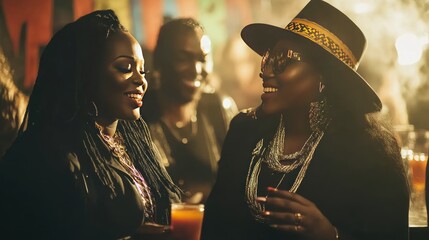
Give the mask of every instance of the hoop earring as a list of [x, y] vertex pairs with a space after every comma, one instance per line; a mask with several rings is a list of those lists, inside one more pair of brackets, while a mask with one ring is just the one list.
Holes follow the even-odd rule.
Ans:
[[98, 109], [97, 106], [94, 101], [91, 101], [89, 105], [88, 115], [92, 117], [98, 117], [99, 115]]

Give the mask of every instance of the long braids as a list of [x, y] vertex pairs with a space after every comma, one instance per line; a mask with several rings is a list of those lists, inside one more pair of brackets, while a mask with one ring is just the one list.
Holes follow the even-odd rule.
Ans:
[[[61, 135], [67, 136], [62, 144], [67, 147], [66, 151], [73, 151], [77, 153], [79, 158], [83, 160], [81, 165], [85, 168], [93, 171], [111, 197], [116, 197], [115, 181], [107, 163], [111, 160], [112, 154], [99, 135], [93, 116], [89, 116], [91, 99], [90, 95], [95, 83], [94, 63], [99, 62], [98, 58], [103, 54], [102, 50], [107, 38], [116, 32], [126, 31], [112, 10], [102, 10], [93, 12], [66, 26], [55, 34], [43, 53], [40, 63], [39, 73], [28, 105], [25, 120], [26, 124], [21, 127], [20, 135], [33, 129], [53, 129]], [[126, 147], [130, 156], [136, 167], [147, 180], [152, 189], [158, 209], [169, 209], [170, 199], [177, 200], [180, 190], [174, 185], [163, 167], [159, 162], [154, 151], [146, 124], [141, 120], [136, 121], [119, 121], [118, 130], [124, 138]], [[158, 212], [157, 222], [165, 224], [169, 222], [168, 211]]]
[[103, 144], [96, 134], [95, 127], [89, 127], [89, 123], [87, 129], [83, 133], [82, 144], [81, 148], [84, 150], [80, 153], [88, 159], [93, 169], [102, 183], [109, 189], [110, 194], [112, 197], [116, 196], [115, 187], [115, 183], [112, 177], [108, 166], [107, 165], [107, 160], [108, 162], [111, 154], [108, 150], [106, 146], [103, 146]]
[[127, 148], [127, 152], [132, 160], [135, 166], [143, 175], [146, 180], [152, 188], [151, 189], [157, 203], [157, 209], [156, 209], [159, 220], [166, 224], [169, 222], [168, 212], [162, 212], [166, 209], [169, 209], [170, 199], [173, 201], [179, 201], [180, 197], [179, 197], [181, 190], [174, 184], [154, 150], [154, 145], [150, 136], [149, 130], [146, 123], [140, 118], [138, 121], [128, 121], [120, 120], [117, 129], [124, 137], [125, 144]]
[[[170, 200], [174, 201], [178, 201], [180, 191], [172, 182], [169, 176], [152, 149], [153, 145], [146, 125], [141, 119], [136, 121], [130, 121], [120, 120], [116, 131], [123, 136], [127, 153], [135, 166], [140, 172], [148, 183], [150, 187], [156, 203], [156, 221], [166, 225], [169, 221], [169, 208]], [[86, 120], [82, 123], [84, 128], [82, 146], [84, 150], [82, 152], [90, 161], [91, 165], [100, 180], [107, 189], [112, 197], [116, 197], [115, 184], [117, 184], [112, 176], [107, 162], [111, 160], [112, 155], [108, 147], [99, 135], [99, 131], [95, 126], [95, 122], [93, 118], [86, 115]], [[117, 31], [127, 31], [120, 23], [114, 12], [99, 11], [92, 14], [96, 17], [87, 21], [91, 21], [95, 19], [99, 28], [104, 29], [98, 33], [99, 37], [107, 38]]]

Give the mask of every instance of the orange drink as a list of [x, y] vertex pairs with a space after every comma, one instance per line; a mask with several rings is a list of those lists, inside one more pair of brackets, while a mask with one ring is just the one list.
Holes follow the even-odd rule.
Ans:
[[411, 179], [413, 189], [417, 191], [424, 191], [425, 187], [426, 170], [426, 166], [428, 158], [428, 156], [424, 153], [414, 153], [412, 159], [410, 156], [409, 160], [409, 164]]
[[171, 225], [172, 235], [174, 240], [199, 240], [201, 232], [203, 216], [204, 212], [204, 205], [200, 204], [191, 204], [181, 203], [179, 204], [172, 204], [171, 221]]

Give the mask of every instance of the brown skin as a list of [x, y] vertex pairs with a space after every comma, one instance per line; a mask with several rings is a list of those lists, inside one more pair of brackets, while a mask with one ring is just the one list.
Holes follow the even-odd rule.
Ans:
[[[144, 59], [142, 53], [141, 47], [131, 34], [124, 32], [119, 32], [109, 36], [107, 41], [106, 52], [100, 71], [100, 77], [96, 87], [94, 100], [98, 109], [99, 115], [96, 119], [96, 122], [103, 127], [104, 133], [113, 136], [116, 131], [118, 119], [131, 120], [136, 120], [140, 117], [140, 113], [139, 109], [142, 103], [141, 99], [147, 89], [147, 82], [144, 76]], [[135, 94], [136, 99], [127, 95], [132, 93]]]
[[[285, 141], [285, 153], [292, 153], [300, 150], [311, 133], [308, 115], [310, 103], [316, 100], [319, 95], [319, 88], [321, 80], [321, 76], [311, 63], [303, 62], [296, 62], [287, 66], [282, 73], [275, 75], [272, 70], [272, 66], [268, 65], [263, 73], [261, 73], [264, 88], [269, 87], [278, 89], [278, 91], [273, 93], [263, 93], [261, 97], [262, 101], [262, 110], [266, 115], [283, 113], [286, 123], [286, 131], [288, 135]], [[272, 49], [271, 54], [275, 54], [278, 52], [284, 52], [290, 49], [301, 53], [305, 53], [302, 49], [301, 45], [293, 41], [287, 40], [281, 40]]]
[[[104, 133], [112, 137], [115, 133], [119, 119], [128, 120], [137, 120], [140, 116], [140, 108], [142, 105], [142, 99], [148, 85], [144, 75], [144, 60], [141, 47], [135, 38], [127, 32], [119, 32], [109, 36], [107, 41], [106, 54], [101, 67], [100, 80], [96, 88], [94, 101], [97, 106], [99, 114], [95, 121], [102, 127]], [[168, 227], [161, 225], [150, 223], [146, 223], [138, 229], [138, 237], [150, 236], [154, 239], [162, 239], [166, 238]], [[134, 94], [132, 97], [128, 94]]]
[[[163, 110], [163, 116], [169, 123], [173, 125], [179, 122], [183, 125], [188, 124], [196, 109], [197, 103], [200, 98], [202, 90], [207, 74], [204, 68], [205, 55], [201, 47], [201, 40], [202, 34], [199, 30], [193, 31], [188, 30], [177, 35], [173, 42], [172, 51], [169, 59], [164, 61], [164, 65], [160, 67], [161, 85], [159, 97], [159, 101]], [[198, 70], [202, 65], [202, 69], [199, 72]], [[194, 83], [200, 82], [199, 86]]]
[[[261, 75], [264, 87], [278, 88], [278, 92], [262, 94], [262, 111], [266, 114], [277, 114], [282, 113], [285, 118], [287, 136], [285, 139], [285, 153], [292, 153], [300, 150], [311, 133], [308, 114], [310, 103], [317, 100], [319, 94], [319, 87], [322, 80], [321, 75], [311, 63], [301, 62], [290, 64], [282, 73], [275, 75], [272, 70], [272, 66], [268, 65], [265, 70]], [[303, 239], [313, 239], [324, 240], [335, 239], [335, 230], [331, 223], [320, 211], [314, 203], [298, 194], [291, 193], [287, 191], [269, 188], [269, 198], [261, 197], [257, 200], [263, 202], [268, 210], [264, 214], [271, 224], [270, 226], [280, 231], [289, 232], [297, 232], [301, 235]], [[273, 47], [272, 54], [289, 49], [302, 53], [306, 53], [300, 44], [289, 40], [281, 40]], [[295, 213], [300, 213], [303, 217], [298, 232], [295, 226], [296, 222]]]

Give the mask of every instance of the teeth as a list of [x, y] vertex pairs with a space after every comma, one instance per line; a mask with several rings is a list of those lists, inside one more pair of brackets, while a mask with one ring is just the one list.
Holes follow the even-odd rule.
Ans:
[[128, 97], [131, 98], [139, 100], [141, 100], [143, 96], [141, 95], [143, 94], [127, 94]]
[[273, 93], [278, 91], [278, 89], [277, 88], [269, 87], [264, 87], [263, 92], [266, 93]]

